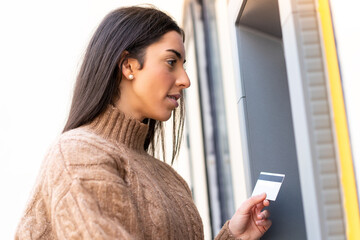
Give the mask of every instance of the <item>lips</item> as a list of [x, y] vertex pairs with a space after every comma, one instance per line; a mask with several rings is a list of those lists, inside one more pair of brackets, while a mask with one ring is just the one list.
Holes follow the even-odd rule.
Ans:
[[181, 98], [181, 95], [179, 94], [173, 94], [171, 95], [167, 95], [167, 98], [174, 104], [175, 108], [179, 106], [179, 103], [176, 101]]

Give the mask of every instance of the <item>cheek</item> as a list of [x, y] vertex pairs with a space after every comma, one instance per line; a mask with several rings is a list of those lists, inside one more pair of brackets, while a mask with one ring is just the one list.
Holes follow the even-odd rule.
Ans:
[[173, 86], [174, 80], [174, 76], [166, 70], [162, 71], [159, 71], [155, 74], [154, 74], [152, 78], [146, 85], [147, 89], [148, 88], [151, 95], [157, 95], [157, 97], [163, 97], [167, 95], [170, 91]]
[[171, 72], [168, 70], [162, 72], [157, 76], [159, 76], [158, 80], [160, 85], [162, 85], [165, 89], [166, 87], [168, 92], [173, 86], [175, 82], [175, 74]]
[[137, 82], [136, 87], [138, 96], [149, 104], [154, 104], [160, 101], [161, 102], [170, 92], [175, 82], [175, 78], [173, 73], [168, 70], [170, 69], [165, 68], [161, 68], [158, 66], [152, 69], [157, 69], [156, 71], [152, 70], [153, 71], [147, 71], [142, 73], [143, 75], [138, 77], [141, 77], [141, 81]]

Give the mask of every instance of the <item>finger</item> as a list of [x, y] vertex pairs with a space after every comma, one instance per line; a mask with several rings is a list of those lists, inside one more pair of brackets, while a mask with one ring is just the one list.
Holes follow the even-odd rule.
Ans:
[[254, 211], [256, 216], [258, 216], [260, 214], [264, 207], [262, 203], [263, 202], [259, 203], [258, 203], [254, 209], [253, 207], [253, 211]]
[[269, 206], [269, 204], [270, 204], [268, 200], [265, 199], [265, 200], [257, 204], [255, 210], [254, 208], [256, 215], [260, 214], [260, 213], [263, 209], [265, 207]]
[[261, 202], [257, 204], [256, 203], [256, 208], [257, 212], [259, 212], [265, 207], [263, 203], [263, 201]]
[[266, 193], [262, 193], [262, 194], [254, 196], [246, 200], [241, 206], [239, 210], [243, 211], [244, 212], [248, 212], [255, 206], [260, 203], [262, 204], [262, 201], [264, 201], [266, 197]]
[[256, 205], [257, 208], [262, 209], [264, 207], [266, 207], [270, 205], [270, 204], [269, 200], [265, 199], [264, 200]]
[[272, 221], [268, 219], [264, 220], [260, 220], [256, 221], [256, 225], [259, 226], [265, 227], [266, 229], [270, 228], [271, 224], [272, 226]]
[[258, 219], [262, 220], [265, 219], [269, 218], [270, 216], [270, 212], [268, 210], [264, 210], [266, 211], [263, 211], [259, 214], [257, 215]]

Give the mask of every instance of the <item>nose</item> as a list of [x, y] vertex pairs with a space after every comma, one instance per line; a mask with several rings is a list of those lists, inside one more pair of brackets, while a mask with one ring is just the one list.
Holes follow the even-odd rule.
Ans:
[[175, 84], [183, 89], [190, 87], [191, 83], [189, 78], [185, 70], [182, 70], [181, 73], [176, 82], [177, 83]]

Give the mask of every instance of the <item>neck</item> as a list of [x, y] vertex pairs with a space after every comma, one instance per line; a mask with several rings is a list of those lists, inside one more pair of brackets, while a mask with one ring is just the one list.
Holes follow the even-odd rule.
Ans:
[[109, 140], [120, 144], [125, 145], [130, 148], [135, 150], [144, 151], [144, 143], [147, 135], [148, 129], [147, 125], [121, 111], [117, 108], [110, 105], [104, 112], [91, 122], [88, 126], [91, 129], [96, 133]]
[[126, 77], [120, 84], [121, 94], [119, 98], [115, 104], [115, 107], [125, 114], [126, 115], [134, 119], [138, 119], [141, 123], [145, 118], [141, 113], [142, 112], [136, 110], [140, 108], [139, 107], [138, 100], [133, 96], [136, 95], [132, 92], [132, 88], [134, 88], [130, 85], [134, 82], [132, 81], [126, 80]]

